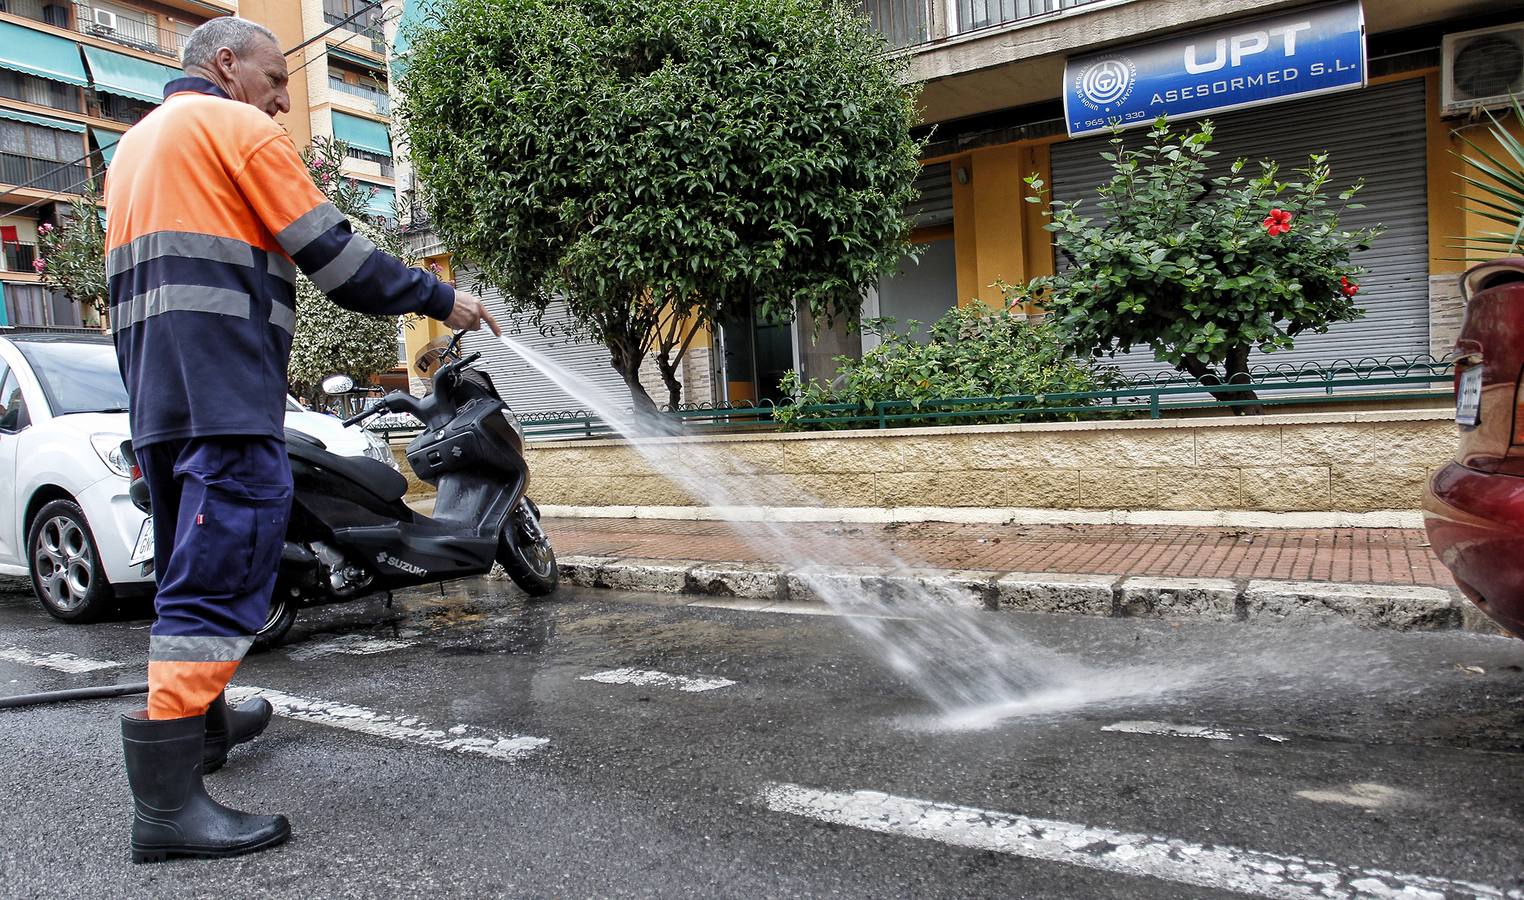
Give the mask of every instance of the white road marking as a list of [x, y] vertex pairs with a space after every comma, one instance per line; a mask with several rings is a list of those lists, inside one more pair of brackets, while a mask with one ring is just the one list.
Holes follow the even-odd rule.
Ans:
[[1331, 803], [1374, 809], [1405, 801], [1415, 799], [1413, 794], [1404, 790], [1376, 783], [1356, 783], [1348, 786], [1348, 791], [1326, 790], [1313, 790], [1297, 791], [1296, 796], [1316, 802]]
[[411, 716], [397, 716], [358, 706], [287, 694], [276, 690], [247, 686], [227, 688], [228, 701], [239, 702], [258, 696], [268, 700], [280, 716], [394, 740], [429, 748], [479, 755], [502, 760], [516, 760], [548, 744], [548, 739], [530, 736], [506, 735], [487, 729], [461, 724], [446, 729], [431, 725]]
[[1205, 845], [1169, 838], [914, 799], [869, 791], [841, 792], [818, 790], [791, 784], [771, 784], [762, 791], [758, 800], [771, 810], [850, 827], [1126, 875], [1274, 898], [1400, 897], [1439, 900], [1453, 896], [1520, 900], [1524, 891], [1504, 891], [1487, 885], [1358, 867], [1218, 845]]
[[82, 673], [123, 666], [118, 662], [94, 659], [61, 652], [49, 653], [37, 653], [17, 646], [0, 646], [0, 659], [72, 674]]
[[287, 652], [288, 657], [295, 661], [308, 661], [334, 655], [373, 655], [416, 646], [415, 641], [374, 638], [358, 635], [346, 635], [331, 640], [309, 645], [298, 646]]
[[619, 685], [650, 686], [671, 688], [684, 692], [695, 693], [711, 691], [735, 685], [737, 682], [723, 678], [702, 678], [674, 675], [662, 672], [629, 668], [622, 668], [584, 676], [580, 680]]
[[1244, 737], [1257, 737], [1277, 743], [1286, 743], [1289, 739], [1284, 736], [1266, 733], [1249, 733], [1233, 732], [1213, 727], [1146, 721], [1129, 720], [1118, 722], [1102, 727], [1100, 731], [1191, 738], [1222, 741], [1230, 741]]

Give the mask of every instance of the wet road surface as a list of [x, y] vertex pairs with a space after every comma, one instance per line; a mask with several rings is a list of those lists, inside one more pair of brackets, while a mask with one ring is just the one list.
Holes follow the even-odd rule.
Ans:
[[[1522, 896], [1524, 884], [1524, 642], [1462, 634], [1415, 635], [994, 614], [1075, 665], [1053, 675], [1007, 717], [964, 715], [955, 729], [903, 679], [884, 668], [838, 617], [683, 605], [677, 598], [564, 589], [548, 602], [529, 603], [506, 582], [469, 581], [399, 596], [391, 610], [374, 601], [305, 613], [282, 648], [245, 660], [234, 685], [266, 693], [283, 714], [207, 781], [214, 796], [248, 811], [288, 813], [295, 835], [285, 848], [234, 860], [134, 866], [127, 861], [129, 810], [116, 718], [141, 697], [0, 711], [0, 896], [362, 896], [423, 894], [541, 896], [912, 896], [917, 897]], [[68, 627], [44, 616], [20, 580], [0, 579], [0, 695], [143, 679], [147, 618]]]

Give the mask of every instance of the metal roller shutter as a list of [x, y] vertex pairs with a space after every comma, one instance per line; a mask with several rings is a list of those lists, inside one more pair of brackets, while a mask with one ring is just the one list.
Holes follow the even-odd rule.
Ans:
[[951, 163], [938, 163], [924, 166], [914, 183], [919, 195], [918, 200], [908, 205], [906, 213], [916, 228], [951, 225], [954, 219]]
[[[1221, 174], [1236, 158], [1276, 160], [1285, 172], [1305, 165], [1310, 153], [1328, 151], [1333, 172], [1334, 193], [1363, 176], [1366, 185], [1357, 198], [1366, 208], [1347, 212], [1342, 221], [1353, 228], [1382, 223], [1386, 229], [1370, 250], [1356, 255], [1356, 262], [1367, 268], [1357, 300], [1366, 313], [1359, 321], [1334, 326], [1325, 334], [1303, 334], [1292, 351], [1264, 355], [1255, 350], [1250, 364], [1277, 366], [1369, 357], [1414, 356], [1428, 353], [1428, 264], [1425, 81], [1418, 78], [1352, 92], [1213, 116], [1216, 128], [1211, 148], [1221, 153], [1211, 161], [1213, 175]], [[1099, 157], [1109, 139], [1102, 135], [1052, 146], [1053, 197], [1069, 201], [1082, 198], [1094, 209], [1094, 188], [1110, 177], [1109, 163]], [[1142, 348], [1114, 359], [1128, 374], [1169, 370]], [[1138, 146], [1144, 133], [1135, 130], [1125, 135], [1129, 146]]]
[[[628, 406], [628, 389], [610, 364], [610, 354], [603, 345], [568, 337], [561, 331], [573, 321], [566, 305], [558, 301], [551, 304], [544, 317], [544, 323], [552, 329], [548, 336], [527, 324], [516, 334], [516, 324], [521, 318], [510, 314], [498, 289], [475, 283], [475, 273], [465, 269], [461, 274], [461, 285], [477, 285], [479, 296], [509, 336], [545, 354], [578, 375], [590, 380], [616, 399], [621, 407]], [[581, 410], [585, 405], [570, 398], [550, 380], [528, 365], [487, 330], [468, 334], [462, 341], [464, 351], [483, 353], [481, 364], [490, 374], [503, 397], [517, 414]]]

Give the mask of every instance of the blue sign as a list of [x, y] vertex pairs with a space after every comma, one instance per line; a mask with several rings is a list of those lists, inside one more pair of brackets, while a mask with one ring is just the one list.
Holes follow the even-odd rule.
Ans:
[[1247, 20], [1145, 44], [1070, 59], [1066, 62], [1064, 100], [1068, 131], [1071, 137], [1150, 123], [1159, 116], [1187, 117], [1365, 86], [1366, 71], [1363, 11], [1359, 0], [1347, 1], [1264, 18]]

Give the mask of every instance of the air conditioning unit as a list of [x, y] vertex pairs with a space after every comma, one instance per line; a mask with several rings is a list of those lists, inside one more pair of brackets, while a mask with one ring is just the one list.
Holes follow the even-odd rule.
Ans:
[[100, 29], [107, 31], [115, 31], [117, 27], [117, 18], [115, 13], [104, 9], [93, 9], [93, 22]]
[[1524, 23], [1446, 34], [1443, 39], [1443, 76], [1442, 101], [1444, 114], [1451, 115], [1470, 113], [1479, 109], [1494, 108], [1509, 104], [1511, 95], [1524, 98]]

